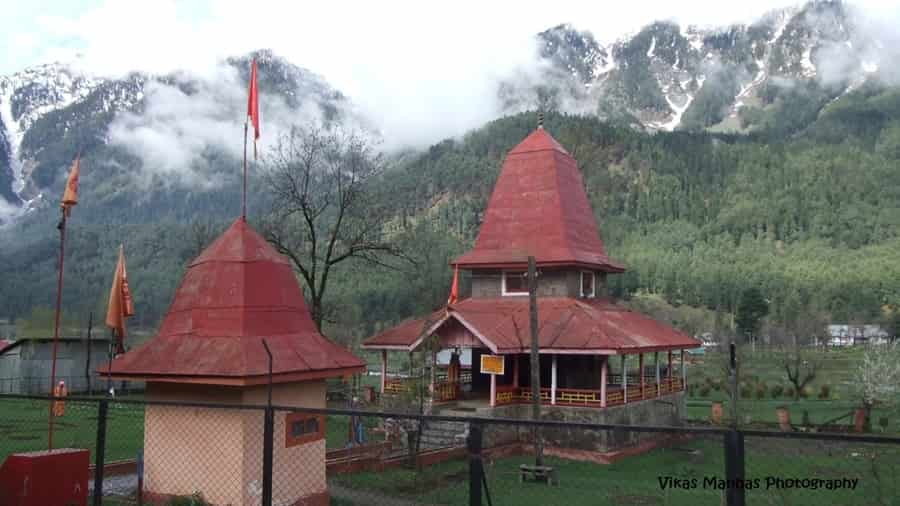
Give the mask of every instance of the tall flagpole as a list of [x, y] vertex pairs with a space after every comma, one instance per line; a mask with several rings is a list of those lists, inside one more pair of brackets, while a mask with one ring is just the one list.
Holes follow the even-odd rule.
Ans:
[[[56, 380], [56, 363], [59, 333], [61, 305], [61, 298], [63, 283], [65, 232], [67, 219], [66, 207], [61, 207], [61, 219], [57, 227], [60, 232], [60, 248], [58, 268], [58, 275], [57, 292], [55, 313], [54, 336], [52, 350], [52, 357], [50, 391], [53, 396]], [[54, 420], [53, 409], [53, 401], [51, 400], [48, 411], [48, 450], [53, 450], [53, 424]]]
[[243, 185], [242, 208], [242, 212], [241, 217], [243, 221], [246, 221], [246, 206], [247, 184], [247, 145], [248, 125], [248, 121], [245, 117], [244, 132], [243, 161]]

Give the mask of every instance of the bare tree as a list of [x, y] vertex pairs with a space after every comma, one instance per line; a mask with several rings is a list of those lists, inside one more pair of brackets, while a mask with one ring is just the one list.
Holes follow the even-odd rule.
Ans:
[[373, 182], [383, 171], [385, 161], [369, 139], [357, 132], [315, 126], [311, 127], [294, 127], [282, 136], [277, 145], [265, 161], [264, 178], [272, 199], [272, 210], [263, 218], [262, 228], [265, 238], [280, 252], [288, 256], [306, 284], [312, 317], [318, 328], [327, 317], [323, 302], [332, 268], [353, 258], [371, 265], [395, 267], [388, 262], [390, 258], [406, 258], [401, 251], [384, 236], [383, 229], [392, 214], [384, 203], [389, 199], [377, 198]]
[[203, 251], [212, 241], [216, 236], [217, 230], [211, 221], [207, 220], [196, 219], [190, 223], [189, 239], [190, 257], [189, 261], [199, 256]]
[[784, 367], [788, 380], [794, 387], [794, 400], [798, 400], [804, 388], [815, 380], [820, 364], [818, 359], [807, 356], [803, 353], [800, 345], [795, 341], [792, 347], [784, 347], [782, 355], [782, 366]]

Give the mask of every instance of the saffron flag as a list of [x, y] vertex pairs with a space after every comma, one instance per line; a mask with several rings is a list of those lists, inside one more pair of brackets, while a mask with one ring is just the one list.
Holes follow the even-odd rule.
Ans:
[[106, 325], [115, 331], [117, 342], [116, 344], [117, 354], [124, 353], [124, 339], [126, 335], [125, 319], [134, 315], [134, 307], [128, 284], [123, 245], [120, 245], [118, 260], [110, 293], [107, 315], [106, 320]]
[[458, 266], [456, 266], [454, 271], [454, 275], [452, 283], [451, 288], [450, 294], [446, 305], [451, 305], [457, 303], [459, 297], [458, 274]]
[[78, 183], [80, 171], [80, 154], [74, 161], [70, 170], [65, 188], [63, 197], [60, 204], [65, 213], [65, 217], [69, 217], [73, 206], [77, 205], [78, 201]]
[[254, 128], [254, 160], [257, 156], [257, 147], [256, 142], [260, 136], [259, 104], [258, 91], [257, 64], [255, 57], [251, 62], [251, 67], [248, 102], [247, 115]]

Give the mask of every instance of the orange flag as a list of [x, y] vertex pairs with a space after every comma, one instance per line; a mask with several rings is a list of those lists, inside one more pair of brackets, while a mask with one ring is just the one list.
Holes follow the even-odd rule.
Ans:
[[65, 188], [63, 197], [61, 202], [61, 206], [65, 213], [66, 217], [69, 217], [73, 206], [77, 205], [78, 201], [78, 184], [80, 169], [80, 155], [77, 156], [72, 165]]
[[109, 298], [108, 310], [106, 320], [106, 325], [116, 331], [117, 343], [117, 353], [124, 353], [124, 338], [126, 334], [125, 319], [134, 315], [134, 310], [133, 303], [128, 284], [126, 267], [124, 253], [124, 247], [120, 245], [118, 260]]
[[447, 303], [447, 305], [455, 304], [458, 300], [459, 295], [458, 276], [458, 266], [456, 266], [454, 271], [454, 275], [451, 287], [451, 291]]
[[259, 102], [258, 93], [257, 65], [255, 57], [251, 64], [247, 115], [254, 129], [254, 160], [257, 156], [257, 147], [256, 143], [260, 136]]

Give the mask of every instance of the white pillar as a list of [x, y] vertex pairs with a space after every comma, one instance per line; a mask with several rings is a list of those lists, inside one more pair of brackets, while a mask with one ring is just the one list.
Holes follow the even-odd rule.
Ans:
[[490, 385], [490, 406], [493, 407], [496, 405], [496, 394], [497, 374], [491, 374], [490, 376], [491, 380]]
[[552, 357], [551, 380], [551, 404], [556, 405], [557, 376], [557, 355], [553, 353]]
[[656, 396], [660, 396], [660, 378], [659, 357], [658, 352], [654, 352], [655, 368], [656, 390]]
[[622, 371], [622, 381], [623, 399], [623, 403], [627, 403], [627, 375], [626, 356], [622, 355], [621, 359]]
[[607, 388], [608, 360], [608, 356], [602, 357], [601, 376], [601, 407], [606, 407], [607, 403]]
[[673, 377], [672, 366], [673, 368], [673, 355], [671, 350], [669, 350], [668, 353], [668, 366], [667, 375], [670, 386], [671, 386], [671, 382]]
[[381, 394], [384, 395], [386, 387], [387, 363], [387, 350], [382, 350], [381, 375]]
[[682, 384], [682, 388], [686, 390], [686, 363], [685, 359], [686, 359], [685, 351], [683, 348], [681, 351], [681, 362]]

